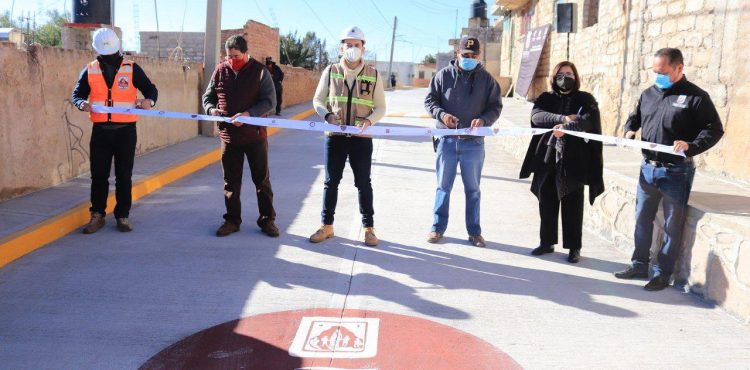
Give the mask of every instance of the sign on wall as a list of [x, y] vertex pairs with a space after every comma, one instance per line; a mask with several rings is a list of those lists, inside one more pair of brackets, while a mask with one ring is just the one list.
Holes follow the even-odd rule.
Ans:
[[518, 76], [515, 89], [517, 96], [527, 96], [529, 89], [531, 85], [545, 44], [551, 27], [551, 23], [546, 25], [531, 29], [527, 32]]

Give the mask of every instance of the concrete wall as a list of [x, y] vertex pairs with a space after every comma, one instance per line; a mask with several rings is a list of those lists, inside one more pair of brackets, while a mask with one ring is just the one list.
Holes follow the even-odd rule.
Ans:
[[[51, 48], [33, 48], [28, 51], [18, 50], [11, 44], [2, 44], [0, 48], [0, 65], [4, 66], [0, 77], [0, 201], [59, 184], [89, 171], [89, 145], [91, 125], [87, 115], [72, 107], [69, 102], [71, 92], [82, 68], [96, 56], [92, 52]], [[190, 65], [190, 69], [165, 61], [161, 62], [143, 58], [135, 58], [161, 91], [157, 105], [160, 109], [193, 112], [198, 111], [200, 102], [199, 88], [202, 71], [200, 65]], [[195, 137], [198, 133], [198, 123], [190, 121], [155, 119], [142, 119], [138, 124], [138, 136], [137, 155]]]
[[[652, 84], [651, 65], [654, 52], [663, 47], [678, 47], [684, 52], [687, 77], [710, 94], [725, 125], [727, 135], [715, 148], [699, 158], [699, 165], [713, 173], [725, 175], [745, 182], [750, 181], [750, 165], [746, 164], [750, 149], [745, 140], [750, 131], [746, 123], [750, 116], [747, 106], [747, 64], [743, 62], [750, 57], [747, 38], [749, 5], [743, 0], [599, 0], [598, 5], [598, 23], [585, 27], [591, 19], [586, 12], [593, 12], [585, 6], [593, 2], [581, 0], [570, 0], [577, 5], [577, 31], [569, 35], [552, 32], [545, 48], [529, 96], [530, 100], [549, 89], [548, 78], [555, 63], [568, 59], [574, 62], [582, 75], [583, 89], [592, 92], [599, 101], [605, 134], [619, 134], [641, 91]], [[510, 13], [512, 23], [504, 33], [500, 67], [502, 74], [517, 79], [523, 45], [522, 29], [525, 17], [531, 28], [554, 22], [554, 1], [532, 0], [527, 7]]]

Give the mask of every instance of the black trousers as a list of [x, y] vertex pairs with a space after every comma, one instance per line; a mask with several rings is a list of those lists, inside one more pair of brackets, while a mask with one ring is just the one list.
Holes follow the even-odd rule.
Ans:
[[281, 112], [283, 93], [283, 86], [279, 83], [275, 85], [276, 99], [276, 114], [278, 114]]
[[338, 189], [348, 157], [353, 173], [355, 185], [358, 190], [358, 198], [363, 227], [374, 227], [373, 191], [370, 178], [372, 161], [373, 143], [372, 138], [337, 136], [327, 136], [324, 157], [325, 165], [324, 200], [323, 209], [321, 216], [323, 224], [332, 225], [334, 221], [334, 216], [337, 203]]
[[226, 209], [225, 220], [239, 226], [242, 222], [241, 213], [241, 203], [240, 199], [242, 184], [244, 162], [245, 156], [247, 158], [252, 180], [255, 186], [260, 217], [258, 219], [259, 226], [263, 221], [274, 220], [276, 215], [273, 205], [273, 194], [270, 179], [270, 173], [268, 163], [268, 142], [266, 138], [250, 144], [243, 145], [229, 144], [222, 142], [221, 150], [222, 152], [221, 159], [224, 181], [224, 197]]
[[90, 212], [104, 215], [107, 207], [107, 200], [109, 193], [109, 179], [113, 158], [115, 167], [116, 195], [116, 205], [114, 209], [114, 215], [118, 218], [127, 218], [132, 204], [132, 175], [137, 137], [136, 124], [129, 124], [116, 128], [107, 128], [99, 124], [94, 124], [90, 144], [90, 164], [92, 181], [90, 199], [91, 203]]
[[568, 194], [561, 199], [558, 198], [555, 177], [554, 173], [547, 176], [540, 189], [539, 196], [539, 211], [541, 220], [540, 227], [540, 245], [545, 246], [551, 246], [558, 243], [558, 216], [561, 210], [562, 219], [563, 241], [563, 248], [568, 249], [580, 249], [582, 245], [582, 228], [584, 204], [584, 187], [581, 188]]

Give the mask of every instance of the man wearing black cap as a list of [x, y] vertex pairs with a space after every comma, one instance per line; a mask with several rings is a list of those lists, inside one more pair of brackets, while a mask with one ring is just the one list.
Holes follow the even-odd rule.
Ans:
[[[436, 128], [466, 129], [492, 125], [499, 117], [502, 108], [500, 87], [496, 81], [484, 68], [479, 60], [481, 53], [479, 40], [472, 37], [465, 37], [460, 40], [458, 57], [434, 76], [430, 84], [430, 91], [425, 99], [425, 108], [436, 121]], [[436, 163], [438, 183], [434, 208], [434, 222], [427, 242], [437, 243], [442, 237], [447, 227], [449, 211], [450, 194], [459, 164], [461, 169], [466, 199], [466, 226], [471, 244], [478, 247], [485, 247], [485, 241], [481, 235], [480, 218], [480, 180], [485, 155], [483, 137], [466, 135], [453, 135], [440, 138], [436, 147], [437, 157]]]
[[274, 84], [276, 95], [276, 101], [275, 114], [280, 116], [282, 104], [283, 90], [282, 82], [284, 78], [284, 74], [280, 67], [272, 60], [272, 57], [266, 57], [265, 64], [269, 71], [271, 75]]

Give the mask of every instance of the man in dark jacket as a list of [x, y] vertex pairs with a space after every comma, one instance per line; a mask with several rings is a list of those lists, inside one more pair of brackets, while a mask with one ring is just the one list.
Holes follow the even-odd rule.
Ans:
[[674, 146], [674, 153], [684, 153], [685, 157], [671, 154], [643, 150], [644, 160], [641, 165], [636, 202], [636, 224], [634, 236], [635, 248], [632, 258], [632, 264], [627, 270], [615, 273], [616, 277], [624, 279], [647, 278], [654, 220], [659, 202], [663, 201], [665, 237], [656, 260], [652, 265], [653, 276], [644, 289], [656, 292], [667, 287], [682, 244], [682, 236], [686, 215], [686, 210], [695, 172], [695, 168], [692, 157], [706, 151], [717, 143], [723, 135], [723, 128], [718, 114], [708, 94], [687, 80], [683, 73], [683, 56], [679, 49], [665, 48], [656, 52], [653, 64], [655, 83], [641, 94], [635, 110], [629, 117], [625, 126], [626, 138], [633, 138], [640, 128], [643, 141]]
[[[72, 93], [71, 103], [82, 111], [89, 112], [93, 125], [90, 144], [91, 194], [91, 219], [82, 232], [88, 234], [94, 233], [103, 227], [109, 189], [109, 178], [114, 157], [116, 185], [116, 204], [114, 211], [118, 231], [127, 232], [134, 230], [129, 221], [129, 213], [132, 203], [132, 174], [137, 138], [136, 123], [137, 115], [91, 113], [91, 104], [119, 107], [133, 107], [143, 109], [149, 109], [154, 106], [158, 96], [158, 90], [138, 64], [124, 59], [120, 51], [120, 40], [113, 30], [108, 28], [101, 28], [94, 32], [92, 45], [99, 55], [82, 70], [78, 81]], [[144, 99], [136, 99], [136, 89], [143, 93]]]
[[267, 69], [260, 63], [249, 57], [246, 40], [240, 35], [230, 36], [225, 45], [227, 60], [217, 66], [203, 96], [203, 105], [207, 114], [234, 118], [233, 124], [222, 122], [218, 124], [222, 153], [221, 159], [224, 176], [224, 193], [226, 210], [225, 221], [215, 234], [221, 237], [237, 232], [242, 221], [240, 195], [242, 183], [242, 176], [245, 156], [247, 157], [252, 179], [255, 185], [260, 216], [256, 222], [264, 233], [272, 237], [279, 236], [279, 231], [275, 223], [275, 214], [268, 162], [268, 141], [265, 127], [248, 125], [235, 120], [240, 116], [262, 117], [272, 110], [276, 102], [273, 82]]
[[[471, 37], [463, 37], [460, 42], [458, 58], [437, 73], [430, 83], [430, 90], [425, 100], [425, 108], [436, 121], [436, 128], [466, 129], [492, 125], [499, 117], [502, 108], [500, 87], [496, 81], [484, 68], [479, 61], [481, 54], [479, 40]], [[447, 227], [449, 212], [450, 195], [457, 170], [460, 164], [466, 199], [466, 226], [471, 244], [480, 247], [485, 247], [485, 241], [481, 235], [480, 218], [480, 199], [481, 195], [479, 186], [484, 159], [484, 137], [457, 135], [441, 137], [436, 147], [437, 157], [436, 163], [438, 183], [434, 209], [434, 220], [431, 232], [428, 236], [428, 242], [437, 243], [442, 237]]]
[[276, 107], [275, 114], [280, 115], [281, 111], [283, 91], [282, 83], [284, 78], [284, 74], [280, 67], [274, 62], [271, 57], [267, 57], [265, 62], [267, 67], [271, 74], [272, 79], [274, 84], [276, 95]]

